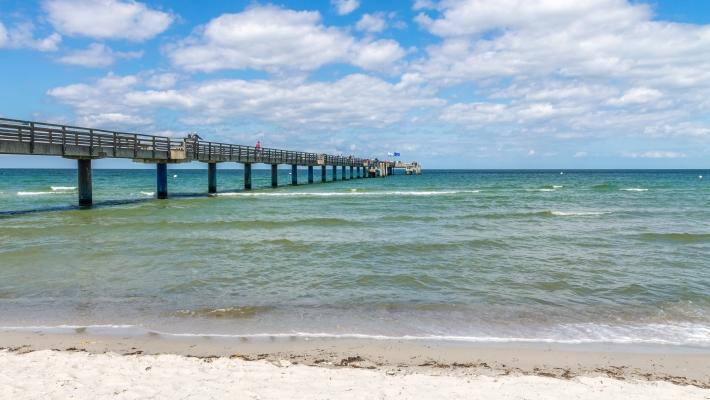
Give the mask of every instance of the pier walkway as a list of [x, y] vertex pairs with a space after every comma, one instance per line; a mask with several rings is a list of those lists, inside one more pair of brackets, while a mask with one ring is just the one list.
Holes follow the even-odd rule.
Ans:
[[161, 136], [138, 134], [39, 122], [0, 118], [0, 154], [57, 156], [77, 160], [79, 206], [90, 206], [92, 202], [91, 160], [102, 158], [122, 158], [144, 163], [155, 163], [157, 172], [156, 197], [163, 200], [168, 197], [167, 164], [197, 161], [208, 163], [208, 193], [217, 193], [217, 164], [223, 162], [235, 162], [244, 164], [244, 190], [252, 190], [251, 174], [252, 164], [259, 163], [271, 165], [272, 188], [278, 186], [277, 173], [279, 164], [292, 165], [291, 184], [297, 185], [298, 166], [308, 167], [308, 183], [314, 183], [314, 167], [321, 167], [321, 181], [326, 183], [327, 167], [332, 168], [332, 181], [338, 180], [338, 169], [342, 170], [340, 180], [392, 175], [394, 168], [407, 168], [401, 163], [361, 158], [266, 148], [214, 142], [188, 138], [179, 139]]

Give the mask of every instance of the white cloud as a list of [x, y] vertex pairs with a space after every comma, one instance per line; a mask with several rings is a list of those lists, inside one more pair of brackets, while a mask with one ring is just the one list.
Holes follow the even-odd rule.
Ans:
[[339, 15], [345, 15], [350, 13], [360, 6], [359, 0], [331, 0], [331, 4], [335, 7], [336, 11]]
[[146, 81], [146, 86], [153, 89], [165, 89], [172, 88], [177, 83], [180, 78], [178, 74], [172, 73], [159, 73], [157, 74], [152, 74]]
[[237, 79], [196, 82], [168, 90], [156, 90], [148, 88], [153, 78], [134, 75], [121, 77], [110, 74], [92, 84], [75, 84], [52, 89], [47, 93], [59, 102], [73, 107], [81, 122], [111, 122], [110, 117], [117, 121], [130, 121], [129, 116], [135, 116], [135, 121], [149, 121], [158, 109], [172, 109], [181, 112], [183, 122], [199, 124], [213, 124], [236, 118], [247, 118], [276, 124], [290, 128], [297, 126], [328, 129], [335, 127], [382, 127], [402, 121], [414, 109], [440, 106], [441, 102], [429, 93], [401, 82], [392, 84], [380, 79], [360, 74], [349, 75], [334, 82], [305, 82], [298, 80], [243, 80]]
[[91, 43], [86, 49], [74, 50], [59, 58], [58, 61], [65, 64], [82, 66], [87, 67], [106, 67], [112, 65], [118, 59], [130, 59], [142, 57], [142, 51], [134, 52], [116, 52], [104, 44], [96, 43]]
[[621, 97], [608, 100], [610, 104], [624, 106], [622, 105], [635, 104], [642, 104], [656, 101], [662, 97], [662, 93], [656, 89], [640, 87], [627, 90]]
[[374, 14], [364, 14], [361, 18], [356, 24], [356, 29], [367, 32], [374, 33], [378, 33], [383, 31], [386, 29], [387, 25], [384, 14], [380, 13]]
[[13, 27], [8, 31], [6, 27], [0, 22], [0, 47], [15, 48], [28, 48], [44, 52], [49, 52], [56, 51], [62, 39], [58, 33], [52, 33], [43, 38], [34, 38], [34, 25], [30, 23], [21, 23]]
[[134, 41], [143, 41], [149, 39], [166, 30], [173, 21], [173, 16], [168, 13], [148, 8], [145, 4], [136, 1], [110, 0], [44, 0], [43, 7], [47, 14], [49, 22], [61, 33], [72, 36], [82, 36], [100, 39], [124, 39]]
[[2, 47], [6, 44], [8, 40], [7, 31], [4, 25], [0, 22], [0, 47]]
[[365, 44], [357, 45], [353, 53], [351, 63], [367, 70], [378, 70], [385, 71], [391, 68], [394, 63], [404, 57], [405, 53], [398, 43], [392, 40], [385, 39]]
[[584, 151], [579, 151], [575, 153], [573, 157], [576, 158], [582, 158], [587, 157], [588, 153]]
[[449, 0], [433, 4], [417, 4], [423, 8], [434, 8], [420, 13], [416, 20], [424, 27], [441, 38], [441, 42], [426, 48], [426, 56], [412, 63], [409, 73], [415, 73], [427, 84], [440, 88], [463, 84], [471, 84], [476, 103], [462, 102], [446, 107], [440, 119], [478, 130], [482, 123], [493, 121], [497, 124], [516, 125], [517, 134], [537, 133], [559, 138], [632, 136], [707, 135], [708, 123], [704, 116], [710, 111], [710, 58], [701, 55], [710, 54], [710, 26], [675, 23], [654, 19], [648, 5], [622, 0], [584, 0], [569, 2], [554, 0]]
[[312, 71], [326, 64], [340, 62], [349, 62], [364, 68], [382, 69], [393, 64], [404, 56], [404, 52], [395, 41], [358, 41], [342, 29], [322, 25], [320, 12], [314, 11], [295, 11], [272, 6], [256, 6], [235, 14], [224, 14], [210, 21], [190, 38], [168, 49], [168, 54], [173, 64], [186, 70], [207, 72], [225, 69], [256, 69], [274, 73], [286, 71]]
[[638, 152], [624, 153], [623, 156], [629, 158], [647, 158], [658, 159], [667, 158], [671, 159], [676, 158], [684, 158], [688, 156], [685, 153], [673, 151], [645, 151], [647, 152], [636, 153]]

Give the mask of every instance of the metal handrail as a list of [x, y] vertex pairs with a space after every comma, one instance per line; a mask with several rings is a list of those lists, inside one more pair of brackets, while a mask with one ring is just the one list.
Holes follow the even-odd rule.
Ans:
[[172, 150], [184, 150], [187, 158], [192, 159], [221, 161], [225, 159], [236, 159], [259, 163], [272, 163], [306, 165], [316, 165], [321, 160], [328, 165], [362, 166], [371, 160], [361, 158], [338, 156], [333, 155], [268, 148], [257, 149], [256, 147], [208, 141], [183, 139], [177, 140], [168, 137], [82, 127], [4, 118], [0, 118], [0, 141], [30, 142], [30, 154], [36, 144], [56, 144], [89, 147], [92, 155], [94, 149], [109, 149], [112, 156], [116, 157], [116, 150], [130, 150], [138, 159], [138, 151], [149, 151], [155, 157], [156, 152], [167, 153], [168, 159]]

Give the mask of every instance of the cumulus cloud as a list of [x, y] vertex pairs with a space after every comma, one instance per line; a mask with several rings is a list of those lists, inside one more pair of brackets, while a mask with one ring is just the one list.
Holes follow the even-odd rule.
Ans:
[[43, 6], [49, 21], [57, 31], [69, 36], [82, 36], [100, 39], [124, 39], [137, 42], [149, 39], [166, 30], [174, 19], [171, 14], [149, 8], [143, 3], [131, 0], [45, 0]]
[[643, 104], [658, 100], [662, 97], [662, 93], [656, 89], [641, 87], [629, 89], [621, 97], [608, 100], [610, 104], [624, 106], [622, 105], [635, 104]]
[[356, 29], [367, 32], [374, 33], [378, 33], [383, 31], [386, 29], [387, 25], [384, 14], [382, 13], [377, 13], [373, 14], [364, 14], [356, 24]]
[[192, 71], [213, 71], [225, 69], [253, 69], [271, 72], [292, 71], [312, 71], [328, 63], [348, 62], [363, 68], [381, 69], [396, 63], [405, 53], [395, 41], [370, 42], [357, 40], [341, 29], [323, 25], [318, 11], [296, 11], [273, 6], [256, 6], [235, 14], [224, 14], [210, 21], [190, 38], [168, 49], [168, 55], [175, 66]]
[[14, 26], [9, 30], [0, 22], [0, 47], [15, 48], [28, 48], [44, 52], [52, 52], [57, 50], [62, 39], [60, 35], [55, 32], [43, 38], [36, 38], [34, 35], [34, 25], [30, 23], [21, 23]]
[[58, 59], [59, 62], [70, 65], [74, 65], [97, 68], [110, 66], [118, 59], [130, 59], [139, 58], [143, 55], [142, 51], [132, 52], [118, 52], [114, 51], [106, 45], [98, 43], [92, 43], [85, 49], [71, 51]]
[[405, 82], [392, 83], [362, 74], [352, 74], [333, 82], [307, 82], [289, 79], [281, 80], [251, 80], [229, 79], [194, 82], [177, 88], [158, 90], [151, 87], [154, 76], [144, 77], [136, 75], [120, 76], [110, 74], [91, 84], [74, 84], [52, 89], [47, 93], [58, 101], [74, 108], [80, 122], [94, 122], [131, 121], [130, 115], [142, 124], [159, 110], [164, 108], [182, 111], [184, 122], [210, 124], [219, 123], [231, 118], [246, 117], [289, 127], [298, 126], [327, 129], [335, 126], [382, 127], [402, 121], [414, 109], [440, 106], [441, 102], [430, 93], [409, 85]]
[[331, 4], [335, 7], [336, 11], [339, 15], [346, 15], [358, 8], [360, 4], [358, 0], [331, 0]]
[[469, 83], [473, 85], [478, 102], [454, 104], [445, 109], [440, 118], [475, 129], [483, 123], [516, 124], [519, 129], [569, 137], [629, 135], [664, 135], [702, 134], [703, 116], [710, 110], [710, 103], [706, 101], [710, 80], [710, 58], [699, 55], [710, 53], [710, 27], [706, 25], [681, 24], [654, 19], [649, 6], [624, 0], [584, 0], [569, 2], [550, 0], [447, 0], [436, 4], [419, 2], [418, 23], [442, 41], [427, 48], [427, 55], [414, 63], [411, 70], [429, 84], [440, 88]]

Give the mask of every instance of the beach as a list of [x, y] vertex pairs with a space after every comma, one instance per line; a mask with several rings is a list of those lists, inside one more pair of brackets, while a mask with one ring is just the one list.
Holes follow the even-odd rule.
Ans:
[[527, 399], [532, 398], [617, 399], [707, 399], [710, 394], [710, 358], [707, 354], [674, 349], [669, 352], [629, 351], [611, 347], [589, 348], [550, 346], [486, 346], [456, 343], [330, 339], [274, 339], [239, 341], [205, 337], [201, 338], [165, 339], [157, 335], [129, 338], [113, 338], [76, 333], [70, 336], [27, 333], [3, 333], [0, 338], [0, 394], [4, 398], [24, 399], [39, 398], [177, 398], [303, 398], [410, 398], [414, 399], [451, 398]]
[[[697, 177], [706, 171], [504, 171], [431, 171], [419, 177], [405, 176], [269, 189], [267, 171], [255, 171], [254, 191], [226, 190], [210, 197], [202, 194], [205, 170], [179, 170], [171, 174], [176, 196], [162, 202], [146, 199], [154, 178], [151, 171], [95, 170], [97, 205], [88, 211], [62, 206], [77, 194], [71, 185], [73, 170], [1, 170], [0, 196], [12, 210], [0, 216], [0, 349], [0, 397], [7, 398], [223, 398], [542, 398], [707, 399], [710, 386], [710, 301], [706, 260], [710, 244], [705, 182]], [[242, 170], [224, 170], [220, 176], [238, 188]]]

